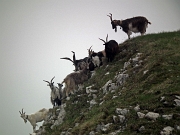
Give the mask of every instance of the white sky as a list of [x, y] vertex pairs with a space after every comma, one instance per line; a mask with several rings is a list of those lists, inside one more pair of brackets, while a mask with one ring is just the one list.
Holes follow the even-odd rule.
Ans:
[[[109, 17], [107, 17], [108, 12], [113, 14], [113, 19], [124, 19], [136, 16], [144, 16], [153, 24], [148, 26], [147, 33], [156, 33], [166, 31], [180, 30], [180, 0], [138, 0], [134, 1], [120, 0], [0, 0], [0, 82], [0, 135], [29, 135], [32, 131], [32, 127], [29, 122], [26, 125], [20, 117], [19, 112], [23, 107], [27, 114], [33, 113], [43, 108], [48, 108], [52, 107], [50, 100], [50, 89], [43, 80], [49, 80], [55, 75], [55, 84], [62, 81], [66, 75], [72, 72], [75, 69], [70, 61], [60, 60], [60, 57], [72, 57], [71, 51], [75, 51], [77, 59], [83, 58], [88, 55], [87, 50], [93, 44], [93, 51], [100, 51], [104, 49], [103, 43], [97, 38], [101, 38], [105, 39], [107, 34], [109, 35], [109, 40], [113, 39], [120, 43], [121, 43], [128, 38], [124, 32], [118, 28], [117, 33], [112, 30]], [[133, 34], [133, 36], [137, 36], [141, 34]]]

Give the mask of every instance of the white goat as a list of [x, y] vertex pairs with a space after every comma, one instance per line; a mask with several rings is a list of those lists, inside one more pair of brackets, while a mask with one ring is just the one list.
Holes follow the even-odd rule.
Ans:
[[26, 115], [24, 111], [23, 113], [23, 108], [21, 113], [19, 110], [19, 112], [21, 116], [20, 116], [24, 121], [26, 124], [27, 120], [31, 123], [31, 124], [33, 127], [33, 132], [35, 132], [37, 124], [35, 123], [40, 122], [44, 120], [47, 120], [48, 112], [49, 114], [49, 109], [46, 109], [44, 108], [35, 113], [30, 115]]
[[61, 104], [61, 96], [60, 92], [58, 88], [54, 86], [54, 82], [52, 82], [55, 77], [53, 77], [50, 82], [45, 80], [42, 81], [49, 83], [46, 85], [49, 86], [51, 90], [51, 95], [50, 99], [53, 106], [54, 107], [56, 105], [60, 106]]

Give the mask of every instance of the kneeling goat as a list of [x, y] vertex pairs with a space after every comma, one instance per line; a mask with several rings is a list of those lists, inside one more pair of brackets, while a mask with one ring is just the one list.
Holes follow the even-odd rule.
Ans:
[[112, 29], [115, 29], [115, 32], [117, 32], [117, 26], [123, 27], [122, 28], [122, 30], [126, 33], [127, 33], [129, 40], [130, 38], [130, 34], [131, 36], [132, 32], [136, 33], [140, 32], [142, 36], [143, 34], [144, 36], [145, 31], [146, 33], [146, 29], [149, 23], [150, 24], [152, 23], [150, 22], [146, 19], [146, 18], [142, 16], [138, 16], [136, 17], [130, 18], [123, 20], [112, 20], [112, 14], [110, 13], [111, 14], [106, 16], [109, 16], [111, 21]]
[[20, 116], [24, 121], [26, 124], [27, 120], [31, 123], [31, 124], [33, 127], [33, 132], [35, 132], [37, 124], [35, 123], [40, 122], [44, 120], [47, 120], [47, 118], [49, 110], [44, 108], [35, 113], [30, 115], [26, 115], [24, 111], [23, 113], [23, 108], [21, 113], [19, 110], [19, 112], [21, 116]]
[[102, 45], [105, 45], [105, 50], [106, 56], [108, 60], [108, 62], [112, 62], [112, 61], [117, 53], [119, 52], [119, 48], [118, 43], [114, 40], [112, 40], [108, 41], [108, 36], [107, 34], [106, 41], [103, 41], [105, 40], [98, 38], [105, 43]]
[[45, 80], [42, 81], [49, 83], [46, 85], [49, 86], [51, 90], [51, 95], [50, 99], [53, 106], [54, 107], [56, 105], [60, 106], [61, 104], [61, 97], [60, 92], [58, 88], [54, 86], [54, 82], [52, 82], [55, 77], [53, 77], [50, 82]]

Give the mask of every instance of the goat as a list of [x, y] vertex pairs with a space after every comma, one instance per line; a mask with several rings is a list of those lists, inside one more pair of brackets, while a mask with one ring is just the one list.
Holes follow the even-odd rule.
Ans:
[[75, 87], [80, 84], [82, 84], [86, 81], [87, 81], [89, 77], [88, 78], [89, 67], [89, 63], [87, 64], [86, 62], [86, 67], [83, 69], [82, 70], [71, 73], [65, 77], [62, 83], [61, 84], [65, 83], [65, 88], [64, 88], [66, 93], [66, 97], [70, 96], [69, 95], [69, 93], [72, 93], [72, 95], [75, 91]]
[[49, 111], [49, 110], [44, 108], [35, 113], [30, 115], [26, 115], [24, 111], [23, 113], [23, 108], [21, 113], [19, 110], [19, 112], [21, 116], [19, 116], [23, 119], [26, 124], [27, 120], [30, 122], [33, 127], [33, 132], [35, 132], [37, 124], [35, 123], [43, 121], [44, 119], [44, 121], [47, 120]]
[[130, 38], [130, 34], [131, 36], [132, 32], [136, 33], [140, 32], [142, 36], [143, 35], [144, 35], [146, 31], [146, 29], [149, 23], [150, 24], [152, 23], [150, 22], [146, 19], [146, 18], [142, 16], [138, 16], [136, 17], [130, 18], [123, 20], [112, 20], [112, 15], [113, 14], [109, 13], [111, 15], [106, 15], [109, 16], [111, 21], [112, 29], [115, 29], [115, 32], [117, 32], [117, 26], [120, 26], [120, 29], [122, 26], [122, 30], [126, 33], [127, 33], [129, 40]]
[[105, 45], [105, 50], [106, 56], [108, 60], [108, 62], [112, 62], [112, 60], [113, 60], [115, 56], [119, 51], [118, 43], [114, 40], [112, 40], [108, 41], [108, 36], [107, 34], [106, 41], [103, 41], [105, 40], [98, 38], [105, 43], [102, 45]]
[[61, 88], [64, 86], [60, 83], [56, 83], [58, 84], [58, 88], [61, 96], [61, 99], [64, 99], [65, 97], [65, 90]]
[[75, 67], [75, 70], [73, 71], [78, 71], [84, 69], [86, 66], [86, 61], [89, 61], [89, 70], [92, 71], [94, 70], [94, 66], [90, 59], [88, 58], [90, 57], [86, 57], [82, 59], [76, 60], [75, 54], [76, 53], [72, 51], [73, 55], [73, 60], [71, 60], [71, 59], [67, 57], [61, 58], [59, 59], [65, 59], [71, 61]]
[[61, 104], [61, 97], [60, 92], [58, 88], [54, 86], [54, 82], [52, 82], [55, 77], [53, 77], [50, 82], [45, 80], [42, 81], [49, 83], [46, 85], [49, 86], [51, 90], [51, 95], [50, 99], [53, 106], [53, 109], [55, 105], [56, 105], [60, 106]]
[[105, 50], [97, 52], [97, 53], [92, 50], [91, 48], [92, 46], [88, 49], [89, 57], [92, 61], [92, 63], [93, 63], [95, 67], [100, 67], [102, 64], [102, 58], [105, 57], [106, 57], [106, 55]]

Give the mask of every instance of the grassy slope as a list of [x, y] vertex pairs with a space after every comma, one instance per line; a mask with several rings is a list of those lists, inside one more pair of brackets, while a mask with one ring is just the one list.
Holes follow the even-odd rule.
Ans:
[[[171, 126], [180, 125], [180, 107], [175, 107], [173, 100], [175, 99], [175, 95], [180, 95], [180, 31], [175, 32], [171, 32], [155, 34], [151, 34], [134, 38], [126, 41], [119, 45], [121, 51], [112, 63], [109, 63], [109, 66], [104, 65], [104, 66], [96, 70], [96, 75], [86, 82], [84, 86], [89, 86], [94, 84], [93, 89], [98, 90], [98, 96], [96, 101], [99, 103], [104, 99], [106, 101], [100, 107], [99, 105], [93, 106], [91, 110], [89, 110], [89, 103], [86, 102], [92, 99], [92, 97], [88, 97], [84, 90], [77, 94], [85, 94], [79, 97], [76, 94], [71, 97], [71, 101], [67, 101], [66, 113], [67, 112], [65, 120], [63, 124], [59, 126], [54, 130], [49, 130], [49, 135], [59, 135], [60, 131], [65, 131], [72, 127], [71, 133], [74, 135], [78, 135], [89, 134], [89, 132], [96, 129], [97, 125], [102, 122], [106, 124], [113, 122], [112, 117], [115, 113], [115, 108], [126, 108], [130, 109], [127, 120], [127, 126], [124, 132], [118, 134], [128, 135], [131, 134], [137, 134], [137, 130], [140, 126], [145, 126], [145, 131], [139, 134], [158, 134], [166, 126]], [[105, 97], [100, 89], [108, 80], [113, 79], [116, 74], [122, 69], [124, 62], [135, 56], [138, 52], [142, 54], [143, 65], [137, 69], [133, 69], [129, 65], [128, 72], [130, 76], [125, 85], [117, 89], [115, 93], [109, 93]], [[172, 120], [165, 120], [161, 118], [154, 122], [146, 119], [138, 119], [136, 113], [133, 109], [138, 103], [141, 108], [141, 112], [145, 112], [145, 110], [156, 112], [161, 114], [174, 114]], [[107, 134], [119, 128], [120, 124], [113, 124], [110, 128], [108, 132], [100, 133], [101, 134]], [[168, 103], [165, 105], [159, 100], [163, 95]], [[119, 95], [119, 91], [121, 94], [118, 98], [112, 99], [112, 95]], [[75, 123], [80, 123], [78, 127], [74, 127]], [[143, 72], [147, 70], [149, 71], [144, 75]], [[110, 74], [105, 76], [108, 71]], [[79, 102], [75, 104], [76, 100]], [[176, 130], [175, 133], [178, 134]]]

